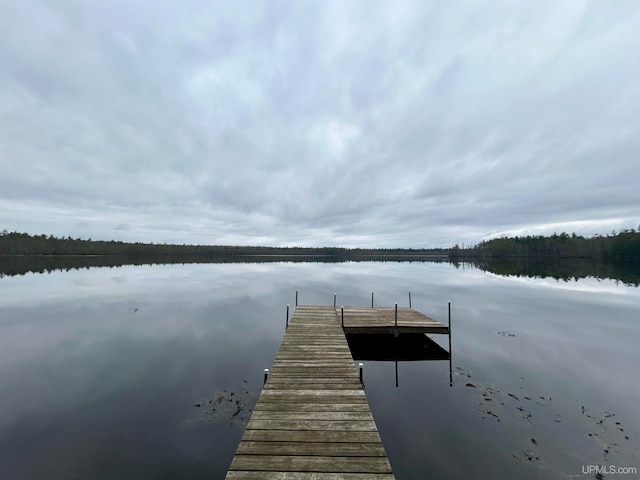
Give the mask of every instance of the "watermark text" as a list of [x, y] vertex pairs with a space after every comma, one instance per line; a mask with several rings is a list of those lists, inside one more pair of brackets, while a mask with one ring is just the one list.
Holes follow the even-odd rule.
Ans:
[[627, 467], [612, 465], [582, 465], [582, 473], [586, 475], [588, 474], [613, 475], [637, 475], [637, 467]]

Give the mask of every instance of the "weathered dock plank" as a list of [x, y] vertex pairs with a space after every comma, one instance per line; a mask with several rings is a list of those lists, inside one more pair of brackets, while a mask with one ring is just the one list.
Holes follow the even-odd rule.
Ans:
[[392, 473], [386, 457], [379, 457], [319, 456], [297, 455], [236, 455], [232, 463], [231, 470], [250, 470], [303, 472], [356, 473]]
[[270, 397], [282, 397], [294, 399], [299, 396], [322, 397], [346, 396], [361, 399], [366, 403], [366, 398], [362, 389], [356, 390], [341, 391], [335, 390], [313, 389], [300, 390], [296, 389], [289, 390], [269, 388], [264, 388], [260, 397], [266, 400]]
[[299, 397], [290, 401], [289, 400], [276, 397], [265, 401], [265, 403], [282, 404], [291, 404], [295, 405], [308, 404], [341, 404], [368, 405], [368, 403], [358, 398], [341, 396], [335, 395], [337, 396], [325, 397], [317, 397], [309, 396]]
[[227, 480], [394, 480], [395, 477], [391, 474], [355, 473], [336, 473], [324, 472], [320, 473], [314, 472], [280, 472], [258, 471], [248, 471], [240, 472], [230, 471], [227, 475]]
[[378, 431], [306, 431], [284, 430], [246, 430], [244, 435], [242, 441], [264, 441], [281, 442], [285, 441], [302, 442], [347, 443], [365, 444], [372, 443], [381, 443], [380, 437]]
[[279, 420], [257, 420], [251, 419], [246, 429], [259, 430], [291, 430], [314, 431], [378, 431], [374, 421], [332, 420], [293, 420], [289, 419]]
[[237, 451], [238, 454], [271, 455], [279, 455], [336, 456], [351, 456], [362, 457], [366, 456], [381, 457], [387, 456], [381, 444], [377, 443], [352, 443], [338, 442], [334, 443], [324, 442], [264, 442], [242, 441]]
[[365, 403], [347, 403], [325, 404], [314, 404], [294, 403], [283, 401], [285, 402], [259, 402], [253, 411], [259, 411], [308, 412], [316, 412], [333, 411], [338, 410], [342, 412], [346, 412], [369, 411], [369, 406]]

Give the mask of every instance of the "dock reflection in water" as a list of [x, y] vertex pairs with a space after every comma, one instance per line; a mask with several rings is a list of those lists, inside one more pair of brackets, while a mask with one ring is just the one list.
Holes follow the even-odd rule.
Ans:
[[450, 385], [452, 385], [452, 355], [431, 338], [422, 333], [401, 333], [397, 335], [391, 334], [347, 334], [346, 336], [354, 361], [372, 361], [395, 362], [395, 373], [396, 387], [399, 387], [398, 362], [433, 361], [449, 361], [449, 371]]

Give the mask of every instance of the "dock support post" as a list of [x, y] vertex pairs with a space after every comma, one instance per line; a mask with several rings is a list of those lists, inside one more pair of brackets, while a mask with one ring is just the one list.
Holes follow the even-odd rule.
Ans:
[[296, 290], [295, 295], [295, 305], [297, 308], [298, 304], [298, 290]]
[[264, 378], [263, 385], [266, 384], [267, 378], [268, 380], [269, 369], [264, 369]]
[[359, 363], [359, 376], [360, 382], [363, 388], [364, 388], [363, 375], [363, 363]]
[[409, 296], [409, 308], [413, 307], [412, 306], [411, 295], [411, 291], [408, 292]]
[[451, 301], [449, 301], [448, 304], [448, 324], [449, 342], [449, 347], [451, 350]]
[[286, 327], [288, 330], [289, 316], [289, 310], [290, 306], [291, 305], [287, 304], [286, 313]]
[[448, 304], [448, 332], [449, 354], [449, 366], [450, 370], [449, 375], [450, 383], [450, 387], [453, 387], [452, 366], [452, 352], [451, 329], [451, 301], [449, 301]]
[[371, 308], [375, 307], [374, 306], [374, 292], [372, 292], [371, 295]]
[[394, 336], [396, 339], [399, 335], [398, 326], [398, 305], [396, 301], [395, 306], [395, 313], [394, 332]]
[[396, 301], [395, 306], [395, 327], [397, 330], [398, 316], [398, 305]]
[[344, 330], [344, 308], [345, 307], [341, 306], [341, 325]]
[[395, 385], [397, 389], [399, 387], [398, 370], [398, 362], [396, 359], [395, 364]]
[[337, 295], [338, 294], [334, 293], [333, 303], [334, 309], [336, 306], [336, 301]]

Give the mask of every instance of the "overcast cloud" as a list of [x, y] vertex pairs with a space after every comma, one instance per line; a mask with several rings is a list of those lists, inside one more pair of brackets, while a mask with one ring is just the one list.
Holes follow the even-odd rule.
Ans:
[[189, 243], [324, 246], [432, 247], [475, 242], [501, 234], [598, 233], [640, 225], [640, 1], [458, 1], [454, 2], [350, 1], [234, 1], [0, 0], [0, 229], [99, 239]]

